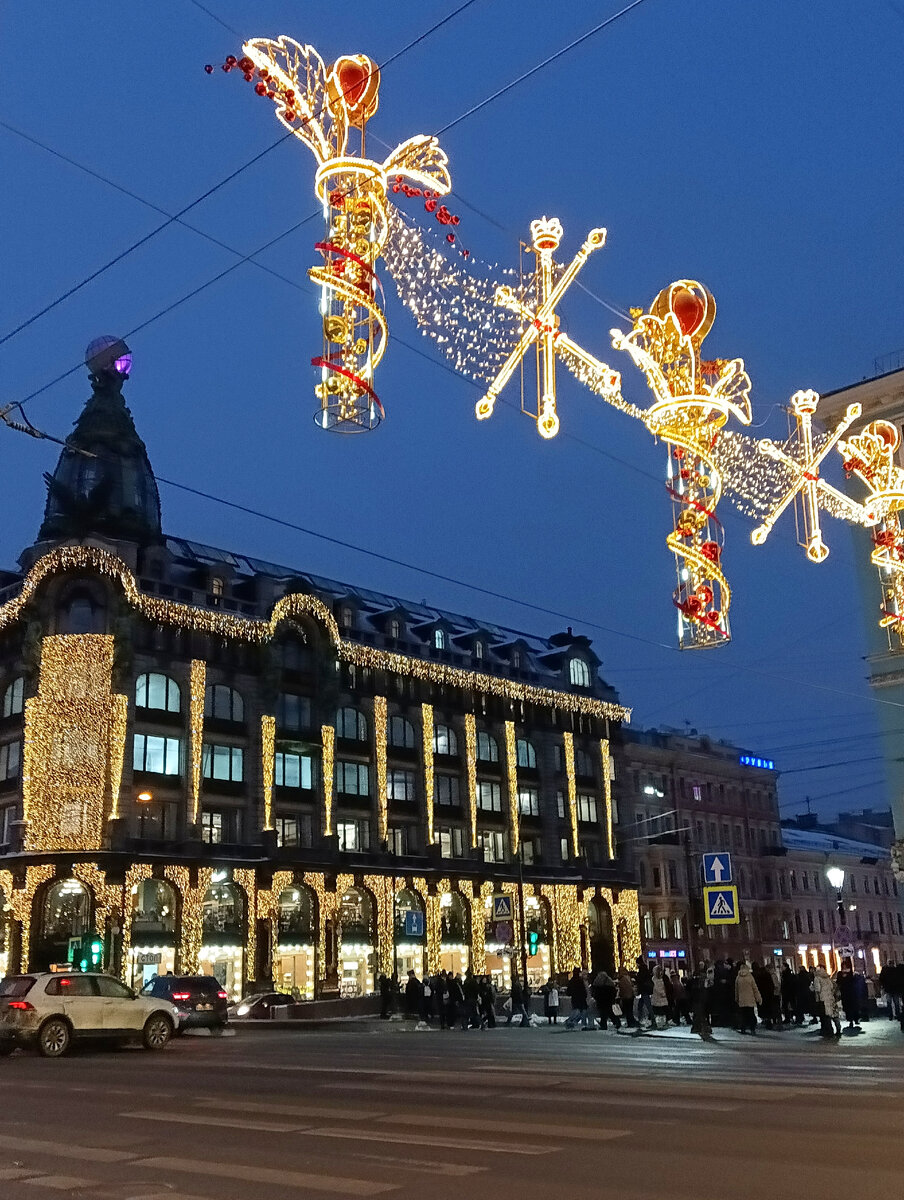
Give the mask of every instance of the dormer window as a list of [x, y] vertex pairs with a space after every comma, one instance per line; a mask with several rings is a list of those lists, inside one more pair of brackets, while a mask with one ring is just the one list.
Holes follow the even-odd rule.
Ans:
[[478, 660], [482, 660], [484, 657], [484, 646], [483, 641], [477, 640], [474, 645], [474, 655]]
[[216, 576], [212, 578], [211, 587], [211, 592], [213, 596], [218, 598], [223, 596], [225, 587], [223, 578]]
[[522, 666], [522, 655], [520, 650], [517, 649], [513, 651], [511, 658], [512, 667], [516, 670], [520, 670]]
[[397, 641], [401, 636], [401, 623], [398, 619], [394, 618], [389, 623], [389, 637]]
[[345, 630], [350, 630], [353, 625], [353, 610], [348, 606], [343, 606], [340, 610], [340, 625]]
[[446, 651], [448, 647], [448, 639], [445, 630], [441, 629], [436, 629], [434, 633], [434, 646], [437, 651]]
[[572, 685], [585, 688], [590, 686], [590, 671], [585, 661], [579, 658], [571, 658], [569, 668], [570, 681]]

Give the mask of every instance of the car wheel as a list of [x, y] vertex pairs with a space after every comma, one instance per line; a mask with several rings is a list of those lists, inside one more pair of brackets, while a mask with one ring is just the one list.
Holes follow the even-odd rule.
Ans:
[[164, 1014], [153, 1014], [146, 1022], [143, 1029], [142, 1043], [145, 1049], [155, 1051], [161, 1050], [166, 1046], [173, 1034], [174, 1028], [172, 1020]]
[[43, 1023], [38, 1032], [37, 1044], [40, 1054], [45, 1057], [60, 1057], [68, 1051], [72, 1038], [71, 1026], [63, 1017], [51, 1017]]

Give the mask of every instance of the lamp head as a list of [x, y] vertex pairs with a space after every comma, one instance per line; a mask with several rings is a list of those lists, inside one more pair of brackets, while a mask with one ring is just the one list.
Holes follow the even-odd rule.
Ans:
[[123, 339], [110, 335], [104, 335], [93, 340], [87, 347], [85, 360], [91, 374], [96, 377], [107, 374], [124, 379], [128, 378], [132, 363], [132, 353]]
[[844, 869], [836, 866], [831, 866], [826, 869], [826, 875], [831, 886], [840, 891], [844, 885], [845, 873]]

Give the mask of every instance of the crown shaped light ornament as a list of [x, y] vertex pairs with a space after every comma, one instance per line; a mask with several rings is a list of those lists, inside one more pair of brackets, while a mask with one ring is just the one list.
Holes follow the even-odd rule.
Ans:
[[[282, 35], [277, 39], [256, 38], [244, 43], [242, 58], [228, 57], [223, 68], [240, 70], [248, 82], [255, 82], [255, 92], [274, 101], [278, 120], [313, 153], [317, 162], [315, 192], [323, 207], [326, 229], [324, 239], [315, 245], [324, 260], [307, 273], [319, 285], [323, 338], [322, 353], [311, 360], [321, 373], [315, 392], [320, 402], [315, 418], [321, 428], [341, 432], [360, 432], [376, 428], [385, 414], [373, 386], [374, 372], [386, 350], [388, 331], [383, 311], [382, 288], [375, 269], [388, 236], [387, 183], [389, 175], [407, 178], [438, 196], [447, 194], [451, 187], [447, 157], [433, 136], [417, 135], [400, 144], [381, 163], [365, 157], [365, 127], [378, 109], [380, 75], [378, 66], [364, 54], [343, 55], [328, 67], [314, 48]], [[348, 144], [351, 129], [360, 132], [359, 153], [349, 153]]]

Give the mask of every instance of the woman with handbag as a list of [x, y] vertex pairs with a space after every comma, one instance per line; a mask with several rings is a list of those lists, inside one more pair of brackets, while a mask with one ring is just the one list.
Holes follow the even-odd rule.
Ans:
[[605, 970], [601, 970], [593, 980], [592, 989], [593, 996], [597, 1006], [600, 1020], [600, 1029], [605, 1031], [608, 1027], [608, 1022], [611, 1021], [614, 1029], [618, 1031], [621, 1026], [620, 1013], [616, 1015], [614, 1008], [618, 994], [617, 984], [608, 974]]

